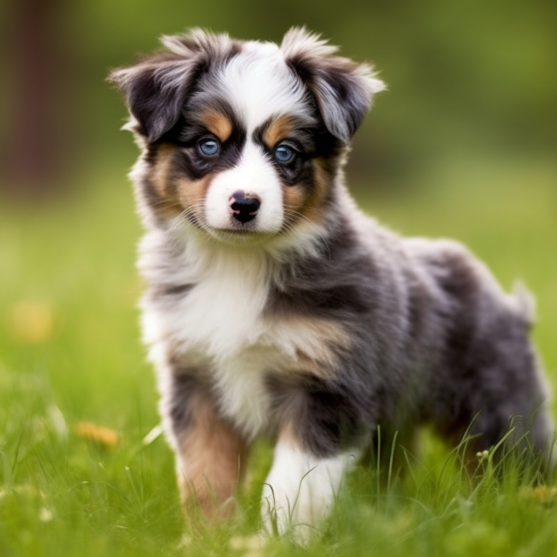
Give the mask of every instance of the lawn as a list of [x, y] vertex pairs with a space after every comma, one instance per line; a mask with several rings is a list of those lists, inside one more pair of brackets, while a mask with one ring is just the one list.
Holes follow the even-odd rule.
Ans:
[[[82, 193], [68, 200], [35, 207], [23, 207], [0, 199], [0, 556], [75, 556], [280, 555], [471, 556], [557, 556], [557, 493], [549, 487], [520, 486], [511, 472], [496, 482], [491, 475], [489, 457], [477, 463], [487, 471], [483, 479], [474, 481], [459, 468], [454, 455], [425, 432], [421, 458], [409, 454], [405, 476], [378, 472], [374, 466], [355, 470], [343, 488], [331, 519], [306, 549], [293, 547], [287, 540], [273, 540], [263, 547], [257, 541], [259, 495], [270, 460], [270, 446], [263, 442], [255, 449], [250, 480], [240, 497], [238, 513], [231, 522], [212, 527], [199, 523], [195, 529], [186, 530], [179, 505], [171, 453], [159, 431], [154, 378], [139, 340], [136, 303], [142, 287], [134, 269], [135, 245], [140, 233], [123, 167], [88, 179]], [[405, 192], [391, 192], [387, 184], [366, 190], [362, 185], [354, 191], [363, 207], [386, 224], [406, 234], [455, 237], [468, 244], [492, 269], [507, 289], [517, 277], [525, 281], [538, 298], [538, 323], [534, 336], [552, 383], [557, 386], [557, 166], [549, 159], [465, 163], [458, 160], [428, 173]]]

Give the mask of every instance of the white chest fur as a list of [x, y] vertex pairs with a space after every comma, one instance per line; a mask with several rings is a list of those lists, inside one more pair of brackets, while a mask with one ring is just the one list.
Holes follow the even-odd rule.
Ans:
[[200, 352], [207, 358], [223, 412], [236, 422], [247, 435], [254, 436], [267, 426], [269, 415], [269, 399], [264, 383], [267, 373], [279, 364], [280, 357], [275, 348], [268, 345], [270, 324], [263, 314], [269, 291], [269, 274], [264, 260], [253, 257], [243, 256], [214, 259], [212, 267], [177, 307], [173, 339], [179, 341], [183, 353]]
[[[161, 266], [154, 239], [145, 238], [140, 267], [147, 279], [156, 284], [193, 285], [186, 294], [169, 303], [146, 298], [142, 304], [145, 341], [152, 346], [151, 357], [162, 375], [173, 372], [165, 362], [165, 355], [169, 346], [180, 354], [180, 358], [203, 367], [209, 373], [223, 411], [251, 438], [270, 425], [270, 398], [264, 383], [269, 371], [281, 372], [293, 364], [299, 345], [299, 336], [289, 328], [265, 317], [264, 311], [273, 277], [269, 262], [263, 253], [253, 250], [235, 250], [226, 246], [217, 246], [211, 252], [205, 243], [202, 254], [188, 246], [179, 265]], [[161, 376], [161, 385], [167, 382]]]

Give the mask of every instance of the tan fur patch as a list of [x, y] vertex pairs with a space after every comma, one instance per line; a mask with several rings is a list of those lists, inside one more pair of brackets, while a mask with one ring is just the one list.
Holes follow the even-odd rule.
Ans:
[[169, 144], [162, 144], [157, 148], [156, 160], [151, 175], [151, 180], [154, 186], [156, 193], [162, 198], [168, 198], [172, 193], [170, 190], [170, 182], [169, 177], [172, 164], [172, 159], [176, 149], [175, 147]]
[[283, 186], [283, 203], [285, 218], [285, 222], [289, 224], [297, 221], [303, 213], [302, 212], [307, 196], [305, 189], [299, 185], [295, 185], [291, 186]]
[[318, 377], [330, 376], [336, 369], [338, 365], [338, 358], [336, 350], [348, 348], [350, 342], [350, 338], [347, 332], [342, 326], [330, 321], [303, 318], [299, 326], [306, 328], [315, 340], [315, 346], [312, 346], [313, 343], [308, 343], [305, 348], [298, 351], [297, 355], [299, 364], [301, 369], [306, 369]]
[[322, 207], [327, 195], [331, 179], [325, 167], [325, 161], [320, 158], [314, 160], [315, 186], [313, 194], [307, 205], [307, 210], [308, 214], [315, 210], [319, 211]]
[[276, 338], [287, 345], [294, 345], [296, 352], [296, 360], [294, 372], [311, 375], [325, 379], [330, 377], [337, 371], [338, 363], [337, 350], [349, 348], [350, 342], [350, 337], [347, 331], [340, 325], [332, 321], [301, 316], [281, 317], [276, 325]]
[[[304, 217], [320, 225], [323, 219], [321, 208], [325, 199], [330, 180], [325, 167], [325, 161], [317, 158], [313, 163], [313, 170], [315, 178], [315, 186], [312, 193], [308, 196], [304, 187], [300, 185], [283, 185], [283, 202], [285, 210], [285, 219], [287, 224], [291, 224]], [[266, 129], [263, 136], [264, 142], [271, 148], [290, 135], [295, 128], [295, 123], [289, 116], [282, 116], [274, 120]]]
[[171, 216], [175, 216], [181, 212], [181, 207], [175, 191], [171, 176], [172, 161], [176, 148], [169, 144], [162, 144], [158, 148], [154, 165], [148, 177], [157, 200], [153, 206], [153, 210], [160, 215]]
[[280, 433], [279, 431], [277, 442], [293, 448], [301, 448], [302, 445], [296, 432], [296, 423], [299, 418], [299, 404], [293, 403], [290, 414], [286, 420], [281, 424]]
[[317, 159], [313, 161], [314, 175], [314, 187], [311, 195], [307, 200], [302, 212], [303, 215], [317, 224], [321, 224], [323, 221], [323, 205], [325, 201], [330, 184], [330, 178], [325, 168], [325, 162], [321, 159]]
[[295, 127], [292, 119], [287, 116], [283, 116], [276, 119], [267, 127], [263, 135], [263, 140], [269, 147], [273, 147], [281, 140], [289, 136]]
[[310, 357], [304, 352], [301, 350], [297, 350], [296, 354], [297, 360], [297, 372], [307, 374], [321, 378], [330, 378], [331, 374], [331, 359], [330, 354], [325, 359], [328, 363], [324, 365], [324, 361], [317, 360]]
[[218, 415], [210, 398], [204, 395], [198, 395], [190, 401], [194, 423], [187, 428], [179, 442], [179, 459], [178, 480], [183, 504], [188, 505], [192, 503], [198, 504], [208, 516], [228, 513], [230, 509], [225, 504], [233, 496], [236, 485], [241, 481], [247, 452], [244, 442], [230, 424]]
[[308, 219], [316, 224], [322, 224], [324, 215], [323, 210], [323, 205], [326, 198], [328, 189], [330, 186], [330, 179], [326, 170], [324, 161], [320, 159], [316, 159], [313, 163], [314, 179], [314, 187], [310, 195], [307, 195], [302, 185], [287, 186], [283, 186], [283, 202], [285, 210], [285, 220], [287, 224], [291, 224], [302, 218]]
[[210, 111], [202, 113], [201, 120], [207, 129], [212, 133], [223, 143], [230, 137], [233, 127], [230, 119], [223, 114], [215, 111]]
[[182, 206], [190, 214], [202, 219], [202, 209], [206, 194], [212, 178], [212, 176], [208, 175], [199, 180], [191, 181], [185, 178], [178, 180], [177, 187], [177, 192]]

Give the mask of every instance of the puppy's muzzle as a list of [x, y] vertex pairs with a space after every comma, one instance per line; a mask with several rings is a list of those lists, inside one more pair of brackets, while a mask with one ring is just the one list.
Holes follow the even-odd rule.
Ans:
[[258, 211], [261, 205], [261, 201], [257, 195], [238, 190], [232, 194], [229, 200], [229, 205], [233, 218], [244, 224], [255, 219]]

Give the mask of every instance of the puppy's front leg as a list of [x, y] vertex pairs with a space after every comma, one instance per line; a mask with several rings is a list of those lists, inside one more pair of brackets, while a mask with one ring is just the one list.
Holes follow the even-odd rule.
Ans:
[[246, 446], [242, 438], [232, 425], [220, 414], [211, 394], [206, 390], [198, 386], [190, 378], [177, 378], [168, 410], [177, 453], [177, 473], [182, 502], [187, 513], [192, 505], [198, 505], [207, 516], [219, 516], [228, 515], [233, 508], [232, 499], [235, 489], [242, 476], [246, 454]]
[[346, 451], [333, 456], [321, 457], [304, 448], [298, 439], [289, 431], [281, 435], [275, 449], [273, 464], [264, 487], [262, 502], [262, 517], [265, 530], [270, 534], [276, 533], [281, 534], [291, 531], [296, 541], [305, 543], [319, 524], [329, 513], [345, 472], [356, 459], [355, 451]]

